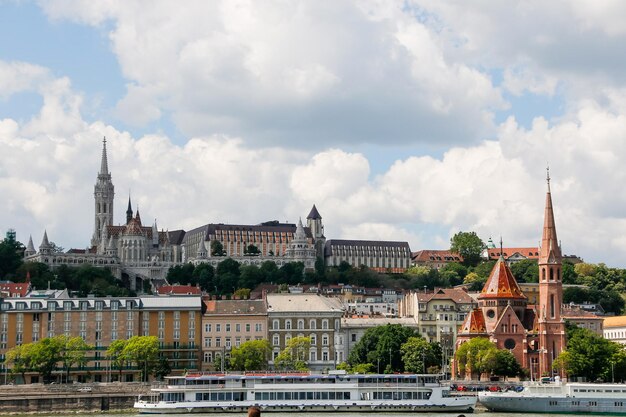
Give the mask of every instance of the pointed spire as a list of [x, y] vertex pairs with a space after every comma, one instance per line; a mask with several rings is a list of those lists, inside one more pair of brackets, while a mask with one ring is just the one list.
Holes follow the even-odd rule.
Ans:
[[301, 218], [299, 218], [299, 221], [294, 236], [294, 240], [299, 240], [297, 241], [306, 240], [306, 235], [303, 224]]
[[307, 217], [307, 219], [322, 219], [322, 218], [317, 209], [315, 205], [315, 203]]
[[40, 248], [44, 247], [45, 248], [49, 248], [50, 246], [50, 245], [47, 234], [47, 230], [44, 230], [44, 235], [43, 237], [41, 245], [40, 243]]
[[152, 242], [154, 246], [158, 246], [159, 244], [159, 235], [158, 231], [156, 217], [155, 219], [152, 228]]
[[507, 265], [502, 255], [500, 257], [494, 266], [481, 292], [478, 297], [479, 300], [484, 299], [528, 299], [521, 290], [510, 269]]
[[138, 223], [140, 227], [141, 225], [141, 216], [140, 218], [139, 208], [137, 208], [135, 219]]
[[197, 251], [197, 258], [199, 258], [201, 259], [206, 257], [208, 253], [207, 250], [204, 239], [201, 239], [198, 250]]
[[131, 202], [131, 198], [130, 193], [129, 191], [128, 209], [127, 207], [126, 216], [126, 224], [127, 224], [132, 220], [133, 216], [133, 212]]
[[551, 196], [550, 184], [549, 167], [547, 173], [547, 188], [544, 218], [544, 222], [541, 245], [538, 262], [539, 264], [552, 263], [561, 263], [561, 253], [555, 225], [553, 208]]
[[101, 176], [107, 176], [109, 175], [108, 166], [107, 156], [106, 145], [106, 137], [104, 137], [103, 140], [103, 145], [101, 161], [101, 166], [99, 174]]
[[115, 246], [113, 238], [113, 236], [110, 236], [107, 247], [108, 251], [115, 250]]
[[30, 238], [29, 239], [27, 247], [25, 251], [25, 255], [28, 256], [32, 255], [36, 253], [32, 239], [32, 235], [28, 237]]

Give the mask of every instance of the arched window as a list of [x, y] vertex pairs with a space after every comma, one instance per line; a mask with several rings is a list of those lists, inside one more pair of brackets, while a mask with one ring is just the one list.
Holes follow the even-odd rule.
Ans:
[[553, 268], [550, 268], [549, 275], [549, 280], [552, 281], [554, 280], [554, 272]]
[[327, 330], [328, 328], [328, 320], [326, 319], [325, 318], [322, 322], [322, 329]]
[[303, 319], [299, 319], [297, 322], [297, 328], [300, 330], [304, 329], [304, 321]]
[[273, 324], [272, 328], [275, 330], [278, 330], [280, 328], [279, 325], [279, 320], [273, 320]]
[[551, 294], [550, 297], [550, 316], [551, 318], [555, 318], [555, 299], [554, 294]]
[[316, 329], [316, 321], [315, 319], [311, 319], [310, 322], [310, 329]]
[[291, 328], [291, 320], [286, 320], [285, 323], [285, 329], [290, 330]]

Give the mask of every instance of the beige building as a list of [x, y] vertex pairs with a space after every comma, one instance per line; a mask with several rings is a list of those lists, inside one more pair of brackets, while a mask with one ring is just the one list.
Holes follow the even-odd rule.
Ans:
[[[2, 299], [0, 305], [0, 353], [2, 360], [8, 350], [18, 345], [39, 341], [44, 338], [65, 335], [72, 337], [79, 336], [95, 349], [86, 353], [88, 361], [84, 366], [71, 368], [71, 379], [81, 382], [92, 381], [98, 382], [117, 381], [120, 375], [117, 369], [112, 369], [105, 352], [112, 341], [129, 339], [134, 336], [149, 335], [158, 336], [162, 354], [169, 360], [173, 373], [179, 373], [186, 369], [198, 369], [197, 357], [200, 333], [195, 331], [196, 323], [200, 323], [200, 297], [131, 297], [109, 298], [98, 297], [70, 298], [66, 291], [45, 291], [35, 294], [39, 297], [30, 297]], [[121, 373], [122, 381], [133, 381], [138, 379], [140, 370], [128, 365]], [[41, 382], [35, 373], [27, 373], [25, 382]], [[62, 370], [58, 369], [55, 373], [56, 378], [61, 378]]]
[[267, 339], [267, 309], [265, 300], [216, 300], [204, 299], [205, 310], [202, 320], [203, 339], [202, 344], [202, 370], [222, 370], [222, 358], [227, 358], [232, 347], [238, 347], [246, 341]]
[[626, 316], [615, 316], [613, 317], [605, 317], [603, 323], [603, 334], [605, 339], [613, 341], [622, 344], [626, 344]]
[[[412, 317], [416, 322], [421, 335], [430, 342], [439, 342], [442, 346], [444, 357], [445, 365], [449, 364], [449, 361], [453, 356], [459, 326], [463, 323], [467, 316], [477, 305], [476, 301], [462, 288], [454, 288], [452, 289], [436, 289], [432, 292], [425, 292], [413, 291], [406, 293], [399, 305], [400, 317]], [[447, 372], [448, 368], [443, 370]]]
[[270, 363], [273, 367], [275, 359], [291, 338], [303, 336], [311, 338], [311, 346], [307, 363], [310, 369], [315, 370], [334, 369], [337, 363], [344, 361], [343, 355], [344, 338], [341, 329], [341, 319], [344, 313], [344, 308], [341, 302], [335, 298], [325, 297], [315, 294], [267, 294], [268, 335], [272, 351], [272, 359]]
[[339, 266], [342, 262], [346, 262], [356, 268], [363, 266], [375, 271], [380, 272], [403, 273], [411, 266], [411, 252], [408, 242], [387, 241], [349, 240], [334, 239], [326, 241], [325, 246], [324, 255], [326, 266], [333, 267]]

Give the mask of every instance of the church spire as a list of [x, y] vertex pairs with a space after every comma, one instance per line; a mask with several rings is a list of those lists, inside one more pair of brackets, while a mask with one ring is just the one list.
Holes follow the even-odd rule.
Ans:
[[128, 207], [126, 213], [126, 224], [130, 223], [133, 217], [133, 212], [131, 202], [130, 192], [129, 194]]
[[99, 174], [101, 176], [107, 176], [109, 175], [108, 166], [107, 154], [106, 145], [106, 137], [104, 137], [103, 140], [103, 144], [101, 162], [101, 166]]
[[561, 263], [561, 252], [556, 230], [551, 196], [549, 168], [547, 170], [547, 188], [544, 218], [544, 222], [541, 245], [538, 264], [557, 263]]

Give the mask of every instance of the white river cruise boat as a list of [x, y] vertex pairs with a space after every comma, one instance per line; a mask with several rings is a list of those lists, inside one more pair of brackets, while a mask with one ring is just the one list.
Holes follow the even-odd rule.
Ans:
[[553, 383], [540, 383], [536, 382], [526, 384], [521, 391], [495, 392], [482, 392], [478, 394], [479, 402], [490, 411], [528, 413], [568, 413], [626, 415], [626, 385], [622, 384], [572, 383], [557, 382]]
[[141, 396], [133, 407], [141, 413], [152, 413], [233, 412], [242, 413], [251, 406], [258, 406], [265, 412], [304, 411], [308, 412], [351, 411], [371, 412], [388, 411], [423, 412], [472, 412], [476, 403], [476, 397], [460, 396], [451, 396], [449, 387], [440, 382], [439, 375], [403, 374], [350, 374], [340, 371], [332, 371], [327, 374], [293, 373], [199, 374], [189, 374], [179, 377], [166, 377], [166, 386], [152, 389], [152, 396]]

